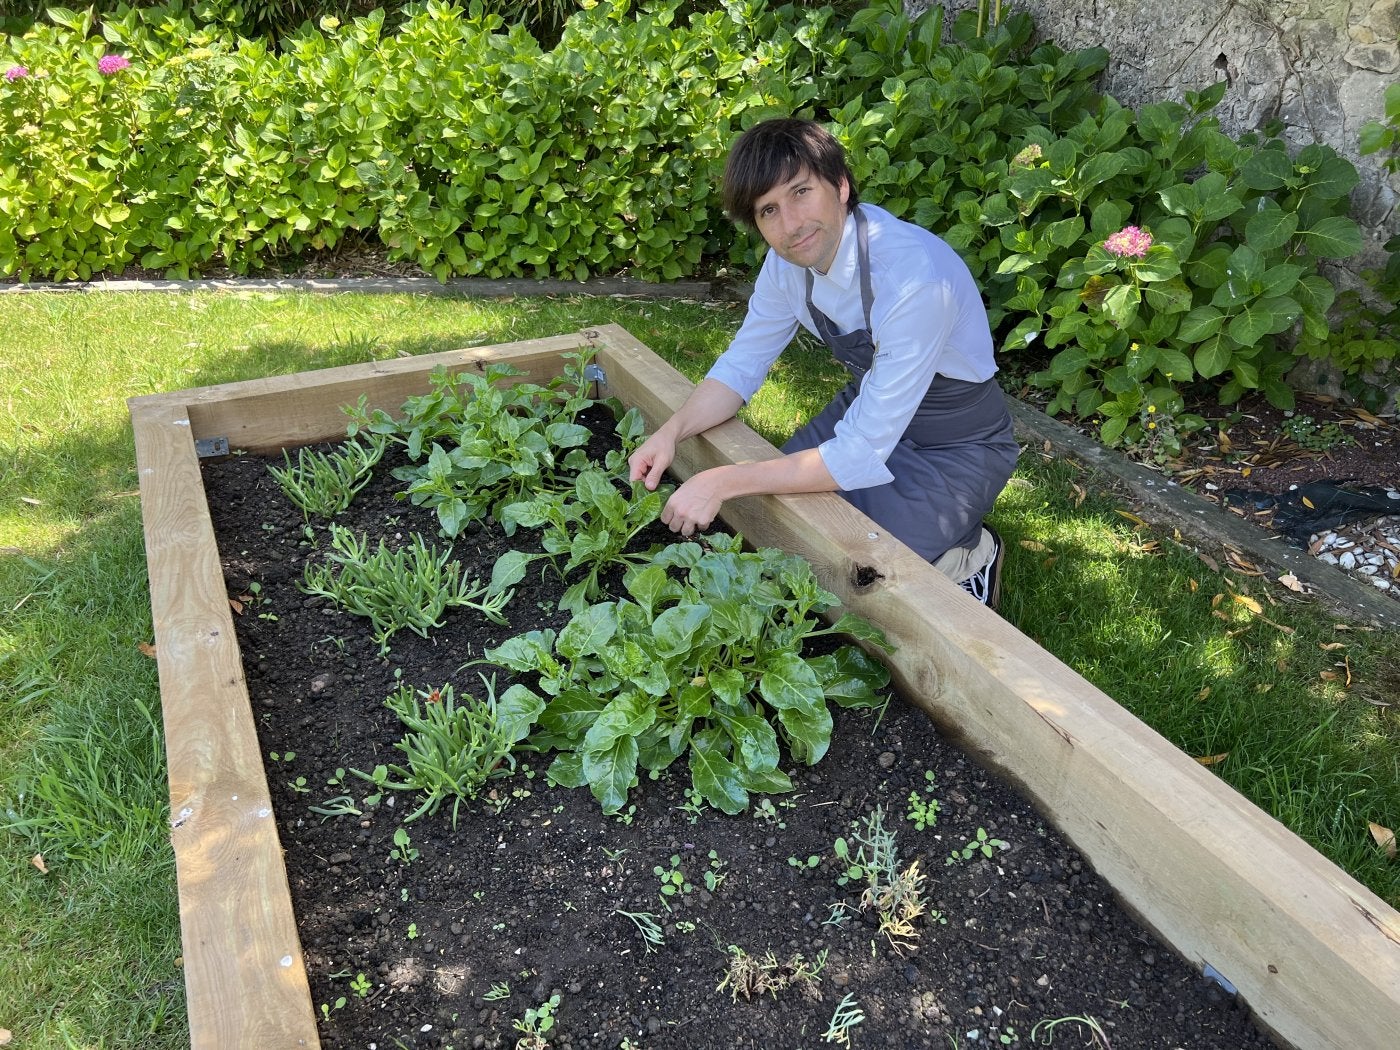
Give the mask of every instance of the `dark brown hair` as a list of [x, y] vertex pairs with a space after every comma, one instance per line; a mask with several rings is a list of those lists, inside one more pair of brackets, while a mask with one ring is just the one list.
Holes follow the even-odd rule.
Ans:
[[774, 118], [753, 125], [738, 138], [728, 156], [723, 179], [723, 198], [725, 212], [733, 222], [751, 226], [755, 224], [754, 208], [757, 200], [776, 186], [792, 179], [804, 169], [838, 189], [843, 178], [849, 186], [848, 209], [853, 211], [858, 202], [858, 191], [840, 143], [824, 128], [815, 122], [793, 118]]

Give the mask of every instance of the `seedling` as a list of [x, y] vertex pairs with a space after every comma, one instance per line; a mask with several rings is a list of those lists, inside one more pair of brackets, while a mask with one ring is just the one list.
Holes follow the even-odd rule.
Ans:
[[352, 990], [359, 998], [364, 998], [368, 995], [372, 988], [372, 984], [362, 971], [349, 983]]
[[846, 993], [838, 1004], [824, 1036], [826, 1042], [850, 1047], [852, 1030], [865, 1021], [865, 1015], [851, 993]]
[[346, 1005], [347, 999], [343, 995], [335, 1000], [334, 1005], [329, 1005], [323, 1002], [320, 1006], [320, 1010], [324, 1021], [328, 1022], [332, 1012], [342, 1009]]
[[704, 873], [704, 881], [708, 891], [714, 892], [726, 877], [721, 870], [727, 865], [721, 860], [715, 850], [710, 850], [708, 854], [709, 862], [709, 868]]
[[660, 891], [663, 901], [669, 910], [670, 905], [666, 902], [666, 898], [691, 893], [694, 888], [692, 884], [688, 882], [680, 866], [680, 855], [671, 855], [669, 866], [655, 865], [653, 871], [660, 881]]
[[290, 789], [297, 793], [309, 793], [310, 789], [307, 780], [305, 776], [299, 776], [293, 781], [287, 782]]
[[517, 1042], [517, 1050], [544, 1050], [548, 1045], [545, 1035], [554, 1028], [555, 1016], [562, 996], [556, 993], [539, 1006], [527, 1009], [524, 1018], [513, 1021], [515, 1029], [523, 1033], [522, 1039]]
[[407, 927], [406, 936], [407, 940], [414, 940], [418, 938], [419, 934], [416, 922], [410, 922]]
[[990, 859], [997, 851], [1008, 849], [1010, 845], [1002, 839], [990, 837], [985, 828], [979, 827], [975, 836], [966, 843], [963, 847], [954, 849], [946, 860], [944, 865], [951, 865], [961, 861], [969, 860], [979, 853]]
[[390, 860], [398, 859], [402, 864], [408, 864], [417, 859], [420, 854], [418, 849], [412, 846], [409, 833], [403, 826], [396, 828], [393, 836], [394, 848], [390, 855]]
[[821, 859], [820, 855], [810, 855], [804, 860], [794, 856], [789, 856], [787, 859], [789, 865], [801, 871], [805, 872], [814, 869], [820, 865]]
[[302, 511], [304, 519], [313, 514], [329, 519], [347, 508], [355, 496], [370, 480], [374, 467], [382, 457], [388, 443], [387, 437], [379, 434], [370, 434], [367, 442], [351, 440], [341, 444], [341, 450], [328, 453], [305, 448], [299, 449], [295, 465], [288, 452], [284, 451], [284, 467], [270, 465], [268, 469], [288, 499]]
[[628, 918], [635, 926], [645, 942], [647, 954], [665, 943], [664, 934], [654, 915], [648, 912], [634, 913], [619, 909], [613, 913]]
[[[854, 858], [850, 857], [850, 848], [843, 839], [837, 841], [837, 855], [848, 864], [838, 883], [861, 879], [866, 883], [859, 902], [862, 909], [873, 908], [879, 916], [879, 928], [898, 955], [910, 950], [919, 935], [913, 923], [929, 909], [922, 892], [925, 879], [917, 859], [901, 870], [898, 865], [896, 834], [884, 826], [884, 809], [878, 806], [870, 815], [852, 825], [852, 839], [857, 846]], [[930, 916], [936, 921], [944, 921], [940, 913], [934, 912]]]
[[614, 814], [614, 819], [625, 826], [631, 826], [635, 818], [637, 810], [635, 805], [629, 805], [625, 811], [620, 811]]
[[511, 990], [508, 982], [501, 982], [497, 983], [493, 983], [490, 990], [486, 993], [482, 995], [482, 1000], [488, 1002], [492, 1002], [508, 998], [511, 994]]
[[686, 815], [687, 822], [691, 824], [696, 823], [702, 811], [704, 800], [699, 791], [693, 788], [688, 788], [685, 792], [686, 802], [676, 808]]
[[934, 780], [934, 773], [930, 770], [925, 772], [925, 778], [929, 783], [930, 793], [926, 797], [916, 790], [909, 793], [906, 817], [915, 826], [916, 830], [922, 831], [935, 825], [941, 805], [931, 792]]

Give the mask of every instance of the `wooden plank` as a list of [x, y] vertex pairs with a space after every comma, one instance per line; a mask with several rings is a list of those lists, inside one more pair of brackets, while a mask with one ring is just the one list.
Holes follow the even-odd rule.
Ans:
[[430, 371], [439, 365], [458, 372], [484, 372], [488, 363], [507, 362], [526, 373], [514, 381], [546, 382], [560, 373], [559, 355], [589, 345], [585, 332], [567, 335], [346, 366], [205, 387], [132, 399], [133, 407], [172, 402], [188, 413], [194, 439], [226, 437], [231, 448], [264, 454], [291, 447], [344, 438], [348, 421], [342, 406], [354, 404], [363, 393], [369, 395], [368, 406], [397, 414], [408, 397], [428, 391]]
[[185, 978], [192, 1047], [199, 1049], [320, 1046], [272, 808], [222, 574], [187, 416], [176, 399], [132, 408], [165, 734], [172, 818], [171, 841], [177, 865]]
[[[724, 520], [751, 542], [802, 553], [845, 606], [880, 625], [899, 649], [889, 660], [899, 687], [976, 755], [1017, 783], [1049, 819], [1071, 839], [1132, 910], [1190, 961], [1213, 966], [1230, 980], [1268, 1028], [1303, 1050], [1392, 1050], [1400, 1024], [1400, 914], [1047, 652], [957, 588], [923, 560], [834, 495], [734, 499], [725, 506]], [[600, 329], [601, 357], [609, 392], [638, 407], [652, 428], [682, 404], [692, 385], [619, 327]], [[723, 463], [775, 456], [772, 447], [735, 421], [682, 445], [674, 470], [680, 477]]]

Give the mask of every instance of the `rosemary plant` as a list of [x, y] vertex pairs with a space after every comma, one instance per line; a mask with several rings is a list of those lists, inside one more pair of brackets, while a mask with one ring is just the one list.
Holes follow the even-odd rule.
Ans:
[[371, 552], [365, 539], [333, 523], [330, 527], [331, 548], [324, 561], [307, 563], [301, 588], [305, 593], [328, 598], [347, 611], [370, 619], [382, 655], [388, 652], [389, 637], [405, 627], [426, 638], [429, 628], [440, 627], [442, 614], [450, 607], [476, 608], [495, 623], [506, 623], [501, 613], [514, 591], [496, 590], [478, 580], [466, 580], [459, 562], [452, 560], [452, 548], [429, 547], [416, 532], [406, 548], [391, 550], [381, 538], [377, 551]]

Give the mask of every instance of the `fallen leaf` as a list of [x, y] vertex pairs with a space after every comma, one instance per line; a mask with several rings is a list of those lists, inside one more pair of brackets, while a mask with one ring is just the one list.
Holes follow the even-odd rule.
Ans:
[[1255, 690], [1258, 693], [1266, 693], [1273, 688], [1273, 683], [1261, 683], [1256, 685]]
[[1262, 605], [1256, 600], [1248, 596], [1237, 593], [1231, 596], [1236, 603], [1243, 605], [1256, 615], [1262, 615], [1263, 611]]
[[1384, 852], [1389, 860], [1395, 859], [1397, 852], [1396, 835], [1391, 829], [1373, 822], [1368, 822], [1370, 833], [1377, 844]]
[[10, 1044], [12, 1040], [12, 1033], [7, 1029], [0, 1029], [0, 1046], [6, 1046]]
[[1188, 588], [1191, 593], [1195, 593], [1199, 587], [1198, 581], [1193, 578], [1188, 578]]
[[42, 874], [48, 875], [49, 871], [41, 853], [36, 853], [31, 859], [31, 864]]
[[1202, 553], [1198, 553], [1197, 557], [1214, 572], [1219, 572], [1220, 568], [1219, 563], [1214, 559], [1209, 556]]
[[1075, 495], [1074, 504], [1076, 508], [1080, 506], [1087, 497], [1087, 493], [1085, 489], [1076, 483], [1072, 483], [1071, 488]]
[[1379, 427], [1387, 425], [1382, 420], [1364, 409], [1353, 407], [1348, 410], [1363, 421]]
[[1249, 477], [1252, 472], [1252, 468], [1248, 467], [1244, 467], [1241, 471], [1241, 477], [1245, 478]]
[[1211, 600], [1211, 607], [1213, 610], [1217, 610], [1224, 597], [1222, 593], [1216, 593]]
[[1116, 512], [1121, 516], [1134, 523], [1141, 526], [1146, 526], [1147, 522], [1139, 516], [1128, 511], [1118, 509]]
[[1308, 497], [1302, 495], [1301, 501], [1307, 508], [1311, 509], [1315, 509], [1315, 506]]
[[1208, 698], [1212, 692], [1212, 687], [1208, 685], [1202, 688], [1198, 693], [1196, 698], [1198, 701], [1202, 701]]
[[1229, 752], [1206, 756], [1198, 756], [1195, 760], [1202, 765], [1207, 766], [1216, 764], [1224, 760], [1229, 756]]
[[1370, 697], [1365, 697], [1367, 702], [1374, 706], [1382, 708], [1388, 708], [1394, 705], [1392, 702], [1382, 700]]
[[244, 608], [243, 603], [235, 599], [229, 599], [229, 604], [235, 615], [242, 615]]
[[1233, 551], [1227, 551], [1227, 560], [1233, 568], [1247, 575], [1258, 576], [1262, 576], [1263, 572], [1253, 563], [1245, 559]]
[[1048, 568], [1054, 565], [1058, 559], [1058, 555], [1050, 555], [1042, 561], [1042, 568]]
[[1288, 573], [1278, 577], [1278, 582], [1288, 589], [1297, 593], [1305, 593], [1305, 587], [1293, 573]]
[[1039, 541], [1022, 539], [1019, 544], [1025, 549], [1037, 552], [1046, 552], [1051, 549]]
[[42, 506], [43, 504], [41, 500], [35, 498], [24, 496], [26, 497], [21, 497], [21, 501], [32, 506]]
[[1335, 672], [1325, 670], [1319, 672], [1319, 677], [1326, 681], [1335, 681], [1339, 677]]
[[1319, 646], [1322, 651], [1333, 651], [1339, 649], [1345, 648], [1345, 643], [1339, 642], [1331, 642], [1329, 643], [1319, 643]]
[[157, 651], [154, 645], [146, 642], [140, 642], [137, 647], [139, 652], [148, 657], [154, 659], [157, 655]]
[[1295, 628], [1277, 623], [1262, 615], [1258, 618], [1270, 626], [1287, 635], [1293, 635], [1295, 633]]

